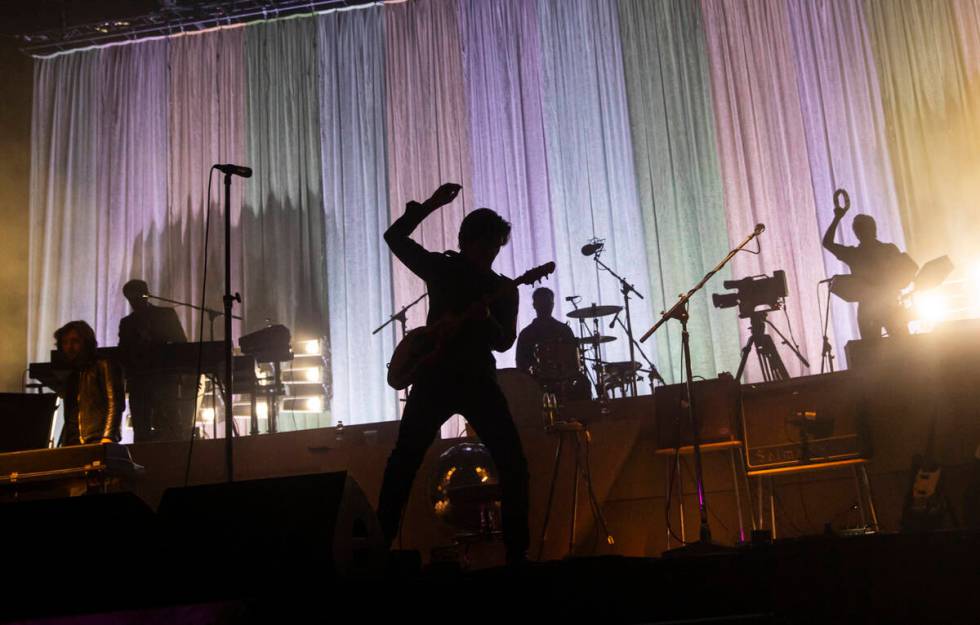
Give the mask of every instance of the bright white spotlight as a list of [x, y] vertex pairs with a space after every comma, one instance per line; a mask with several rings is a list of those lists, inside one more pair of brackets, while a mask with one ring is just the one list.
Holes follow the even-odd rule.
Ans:
[[263, 420], [268, 418], [268, 405], [266, 401], [257, 401], [255, 407], [256, 417]]
[[942, 294], [934, 291], [916, 294], [915, 303], [915, 310], [917, 318], [924, 321], [935, 323], [939, 322], [946, 318], [949, 310], [949, 304], [946, 297]]
[[206, 407], [201, 410], [201, 418], [204, 423], [213, 423], [215, 418], [215, 412], [213, 408]]
[[304, 376], [306, 381], [312, 383], [317, 383], [321, 381], [322, 377], [322, 373], [320, 367], [311, 367], [304, 370]]
[[308, 340], [299, 341], [299, 350], [302, 355], [316, 356], [321, 354], [320, 340], [316, 339]]
[[305, 405], [306, 410], [313, 412], [322, 412], [323, 408], [323, 400], [319, 397], [311, 397], [306, 400]]

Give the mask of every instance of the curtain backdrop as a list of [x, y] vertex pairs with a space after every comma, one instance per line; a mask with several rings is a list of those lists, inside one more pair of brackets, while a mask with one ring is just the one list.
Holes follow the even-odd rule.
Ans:
[[[740, 253], [732, 260], [732, 272], [735, 279], [784, 269], [789, 289], [785, 314], [770, 313], [770, 320], [788, 337], [791, 329], [811, 366], [807, 370], [786, 348], [778, 349], [791, 376], [819, 372], [822, 341], [815, 285], [825, 276], [819, 227], [817, 222], [806, 135], [786, 4], [781, 2], [702, 0], [711, 65], [718, 147], [721, 159], [730, 242], [734, 246], [752, 232], [756, 224], [763, 223], [767, 230], [760, 236], [761, 254]], [[759, 376], [754, 354], [749, 360], [750, 377]], [[747, 321], [740, 321], [743, 342], [748, 338]]]
[[286, 324], [297, 339], [326, 335], [326, 259], [317, 75], [318, 52], [316, 22], [308, 17], [259, 23], [246, 28], [247, 115], [246, 158], [255, 175], [247, 181], [242, 223], [244, 252], [249, 258], [244, 271], [246, 330], [255, 331], [270, 322]]
[[[606, 239], [602, 262], [634, 284], [645, 299], [632, 298], [632, 313], [637, 337], [652, 322], [651, 295], [653, 286], [649, 274], [642, 216], [637, 196], [621, 47], [607, 44], [618, 39], [619, 21], [616, 2], [587, 0], [541, 0], [538, 5], [541, 21], [545, 135], [554, 239], [559, 270], [555, 280], [558, 296], [580, 295], [584, 304], [622, 305], [619, 283], [610, 274], [598, 272], [593, 262], [578, 251], [592, 237]], [[630, 348], [624, 339], [608, 344], [603, 352], [610, 361], [626, 361]], [[607, 317], [598, 324], [603, 334], [610, 334]], [[653, 357], [652, 344], [644, 349]]]
[[[643, 213], [651, 279], [651, 305], [656, 312], [673, 306], [679, 294], [689, 290], [729, 252], [729, 246], [711, 103], [711, 86], [703, 24], [695, 4], [682, 0], [652, 3], [644, 0], [631, 0], [619, 2], [625, 69], [638, 192]], [[734, 371], [739, 359], [738, 331], [732, 310], [717, 310], [711, 303], [710, 293], [720, 290], [722, 281], [730, 278], [730, 269], [725, 267], [689, 305], [692, 364], [696, 374], [709, 377], [726, 370]], [[661, 374], [668, 380], [681, 381], [680, 324], [671, 321], [656, 333]]]
[[[472, 196], [474, 206], [492, 207], [512, 223], [513, 236], [498, 258], [495, 269], [512, 277], [555, 258], [556, 245], [551, 225], [553, 216], [549, 195], [549, 179], [542, 112], [541, 51], [537, 14], [533, 3], [498, 0], [461, 0], [460, 5], [460, 24], [474, 173]], [[518, 327], [524, 327], [535, 315], [530, 298], [533, 288], [522, 289]], [[514, 367], [514, 352], [497, 356], [498, 367]], [[557, 297], [556, 316], [562, 319], [563, 300]], [[555, 276], [542, 283], [554, 289], [557, 281]]]
[[[423, 201], [443, 182], [456, 182], [464, 187], [454, 202], [431, 215], [414, 234], [414, 238], [430, 251], [456, 250], [458, 229], [465, 213], [476, 207], [473, 203], [472, 165], [460, 46], [457, 5], [455, 0], [429, 0], [385, 5], [386, 126], [387, 134], [389, 202], [392, 221], [401, 215], [407, 202], [412, 200]], [[406, 305], [425, 293], [424, 283], [400, 263], [395, 260], [392, 272], [396, 308]], [[424, 325], [427, 306], [424, 300], [407, 314], [409, 327]]]
[[980, 12], [974, 2], [937, 2], [930, 0], [906, 0], [898, 11], [892, 1], [867, 0], [866, 10], [879, 73], [889, 78], [881, 83], [889, 146], [893, 159], [898, 199], [910, 254], [920, 263], [946, 253], [961, 270], [980, 261], [977, 248], [980, 237], [980, 208], [976, 205], [980, 192], [980, 83], [976, 53], [980, 48], [977, 21]]
[[[838, 231], [837, 241], [856, 246], [857, 241], [850, 226], [852, 216], [859, 213], [872, 215], [878, 224], [878, 238], [905, 248], [885, 131], [886, 125], [880, 97], [880, 87], [869, 36], [860, 0], [788, 0], [788, 10], [798, 70], [797, 75], [817, 221], [821, 234], [833, 219], [833, 193], [838, 188], [848, 189], [852, 209]], [[844, 363], [844, 346], [847, 341], [859, 338], [855, 306], [833, 296], [831, 313], [836, 340], [835, 351], [838, 367]], [[848, 273], [847, 267], [828, 252], [823, 252], [827, 276]], [[828, 295], [823, 287], [821, 297]]]
[[152, 41], [133, 45], [92, 50], [41, 60], [36, 65], [32, 143], [30, 288], [29, 293], [29, 359], [44, 361], [53, 345], [52, 332], [71, 319], [84, 319], [94, 327], [100, 345], [115, 345], [119, 320], [130, 311], [120, 288], [136, 272], [158, 275], [163, 272], [154, 263], [163, 250], [150, 234], [166, 224], [167, 192], [167, 46], [167, 41]]
[[[119, 319], [129, 311], [120, 291], [125, 280], [141, 276], [156, 295], [198, 302], [204, 271], [204, 220], [211, 213], [206, 304], [219, 308], [222, 289], [222, 176], [216, 176], [211, 206], [206, 205], [208, 166], [225, 161], [252, 166], [255, 176], [232, 181], [233, 286], [243, 294], [245, 322], [235, 332], [258, 329], [268, 321], [287, 324], [297, 339], [321, 335], [329, 340], [327, 380], [335, 419], [356, 423], [396, 417], [398, 403], [382, 380], [397, 328], [372, 336], [370, 329], [423, 293], [423, 284], [390, 256], [380, 236], [409, 200], [424, 200], [442, 181], [460, 182], [464, 193], [422, 226], [415, 237], [431, 250], [456, 249], [458, 226], [465, 212], [485, 204], [503, 213], [515, 229], [495, 268], [509, 276], [551, 259], [559, 269], [551, 280], [560, 317], [569, 311], [563, 297], [579, 294], [582, 303], [621, 304], [619, 283], [578, 251], [593, 236], [607, 241], [601, 258], [646, 296], [631, 300], [636, 335], [760, 222], [766, 224], [761, 255], [741, 254], [690, 306], [695, 368], [700, 376], [734, 368], [748, 330], [733, 310], [714, 310], [708, 299], [724, 279], [787, 270], [789, 322], [811, 367], [805, 369], [776, 341], [792, 374], [819, 372], [822, 338], [816, 283], [844, 268], [820, 248], [835, 188], [848, 188], [856, 211], [874, 215], [882, 239], [905, 244], [920, 263], [947, 252], [962, 272], [979, 263], [980, 119], [980, 0], [701, 0], [416, 0], [355, 8], [36, 58], [35, 70], [30, 216], [29, 360], [45, 359], [54, 329], [71, 319], [89, 320], [102, 344], [115, 345]], [[673, 323], [643, 347], [670, 380], [679, 374], [677, 329]], [[855, 336], [854, 307], [835, 301], [831, 337], [842, 360], [844, 342]], [[618, 339], [604, 350], [607, 360], [627, 359], [625, 332], [599, 325]], [[198, 315], [179, 310], [187, 334], [196, 338]], [[411, 327], [424, 322], [425, 303], [408, 315]], [[522, 324], [532, 317], [526, 289], [520, 314]], [[770, 318], [784, 334], [790, 329], [781, 313]], [[838, 240], [853, 242], [848, 218]], [[749, 378], [759, 377], [752, 357]]]
[[[146, 234], [149, 238], [161, 241], [164, 248], [148, 267], [156, 268], [155, 276], [146, 276], [151, 291], [172, 299], [200, 304], [204, 265], [203, 256], [209, 168], [216, 163], [244, 163], [244, 155], [244, 28], [234, 28], [198, 35], [189, 35], [173, 39], [170, 47], [169, 170], [167, 217], [160, 230]], [[223, 224], [225, 206], [222, 175], [216, 173], [213, 179], [210, 207], [211, 223], [208, 244], [208, 261], [205, 306], [222, 311], [224, 287], [224, 247]], [[240, 221], [243, 190], [248, 183], [235, 177], [231, 190], [233, 284], [242, 285], [242, 254]], [[190, 309], [177, 307], [188, 338], [198, 338], [201, 314]], [[223, 322], [219, 319], [214, 322], [213, 338], [223, 338]], [[212, 328], [207, 323], [203, 329], [204, 339], [212, 338]], [[233, 327], [233, 335], [241, 331], [237, 320]]]
[[396, 328], [390, 327], [373, 337], [371, 332], [393, 308], [390, 254], [380, 235], [389, 222], [385, 148], [384, 24], [381, 6], [366, 9], [327, 13], [318, 17], [319, 89], [323, 192], [327, 239], [327, 291], [334, 418], [350, 423], [390, 420], [397, 417], [397, 397], [385, 384], [385, 364], [392, 351]]

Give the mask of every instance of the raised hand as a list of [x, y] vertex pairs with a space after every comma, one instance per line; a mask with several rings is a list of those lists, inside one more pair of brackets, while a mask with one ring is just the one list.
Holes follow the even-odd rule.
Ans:
[[430, 208], [437, 208], [452, 202], [463, 187], [456, 183], [444, 183], [439, 187], [425, 203]]

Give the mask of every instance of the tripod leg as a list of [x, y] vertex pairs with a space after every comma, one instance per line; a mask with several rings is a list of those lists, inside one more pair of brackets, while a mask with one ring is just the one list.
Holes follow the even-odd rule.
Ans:
[[751, 335], [742, 349], [740, 361], [735, 378], [736, 381], [740, 381], [746, 365], [748, 357], [754, 343], [754, 337]]
[[558, 440], [553, 468], [546, 509], [539, 541], [538, 555], [536, 559], [540, 560], [542, 556], [545, 538], [549, 524], [558, 473], [562, 452], [564, 440], [564, 433], [558, 432]]
[[760, 337], [758, 343], [758, 350], [760, 359], [765, 361], [769, 370], [771, 380], [786, 380], [790, 377], [786, 368], [776, 348], [771, 336], [766, 334]]

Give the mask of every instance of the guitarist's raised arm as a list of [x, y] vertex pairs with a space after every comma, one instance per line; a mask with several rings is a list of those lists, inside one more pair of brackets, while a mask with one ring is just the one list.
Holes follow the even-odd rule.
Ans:
[[829, 251], [840, 260], [848, 263], [848, 246], [842, 245], [835, 242], [836, 234], [838, 227], [846, 212], [844, 208], [835, 207], [834, 212], [834, 218], [825, 232], [822, 242], [823, 247]]
[[452, 201], [461, 189], [460, 185], [453, 183], [445, 183], [427, 200], [422, 203], [411, 201], [406, 205], [405, 213], [393, 222], [384, 234], [384, 238], [390, 249], [411, 271], [424, 280], [430, 279], [434, 265], [442, 255], [425, 249], [410, 236], [426, 217], [442, 206]]

